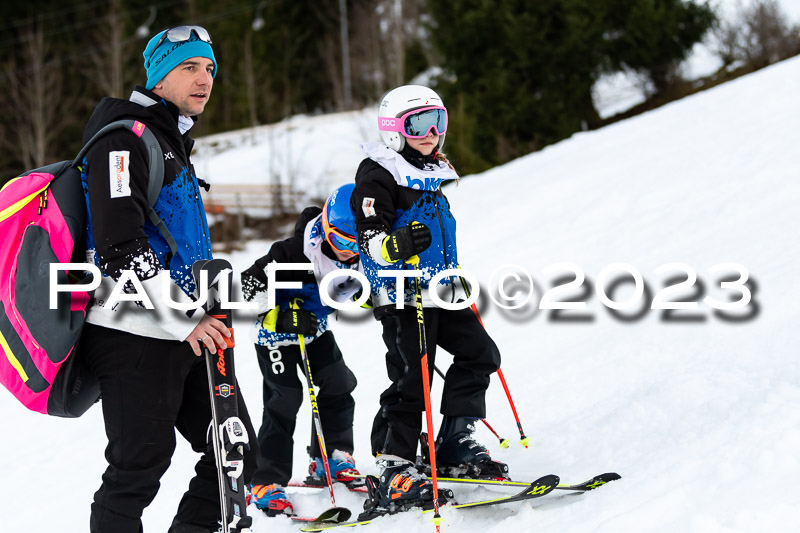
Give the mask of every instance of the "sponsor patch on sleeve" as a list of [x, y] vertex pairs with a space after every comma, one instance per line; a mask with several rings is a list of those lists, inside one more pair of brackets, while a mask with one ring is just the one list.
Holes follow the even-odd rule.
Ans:
[[109, 156], [110, 198], [131, 197], [129, 163], [130, 163], [130, 151], [110, 151]]
[[374, 207], [375, 199], [373, 198], [365, 197], [362, 202], [362, 209], [364, 216], [368, 218], [376, 215]]

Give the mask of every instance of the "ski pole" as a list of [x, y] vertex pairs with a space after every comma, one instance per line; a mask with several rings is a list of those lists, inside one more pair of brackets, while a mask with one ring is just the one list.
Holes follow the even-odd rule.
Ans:
[[[516, 409], [509, 389], [501, 368], [498, 368], [497, 373], [498, 376], [504, 389], [517, 424], [521, 439], [519, 443], [527, 449], [529, 444], [529, 439], [525, 436], [523, 428]], [[485, 325], [481, 318], [475, 303], [472, 303], [471, 308], [480, 323], [485, 329]], [[469, 290], [463, 277], [460, 277], [463, 286], [468, 298], [469, 298]]]
[[526, 448], [528, 448], [529, 440], [524, 433], [524, 431], [512, 398], [506, 381], [503, 374], [502, 369], [498, 368], [497, 372], [509, 401], [509, 403], [515, 418], [520, 435], [521, 439], [519, 443]]
[[[298, 334], [299, 345], [301, 356], [305, 369], [305, 373], [312, 410], [312, 417], [316, 431], [318, 442], [326, 476], [327, 483], [329, 490], [332, 503], [332, 506], [336, 507], [336, 505], [329, 464], [322, 430], [321, 421], [316, 399], [311, 371], [310, 362], [305, 349], [304, 337], [302, 334]], [[299, 305], [303, 300], [297, 298], [291, 303], [291, 308], [295, 309], [299, 309]]]
[[[488, 422], [485, 418], [481, 420], [484, 424], [495, 436], [499, 440], [501, 448], [508, 448], [510, 441], [501, 437]], [[445, 374], [434, 364], [434, 369], [437, 374], [443, 379], [445, 379]]]
[[[433, 424], [431, 408], [430, 387], [427, 346], [422, 300], [421, 276], [418, 270], [415, 275], [415, 297], [416, 315], [419, 332], [422, 377], [427, 429], [429, 435], [433, 435]], [[440, 525], [442, 521], [439, 511], [437, 473], [434, 439], [428, 437], [428, 450], [431, 467], [431, 474], [433, 490], [434, 514], [433, 520], [437, 533], [440, 533]], [[419, 262], [419, 256], [414, 256], [406, 260], [406, 264], [417, 266]]]

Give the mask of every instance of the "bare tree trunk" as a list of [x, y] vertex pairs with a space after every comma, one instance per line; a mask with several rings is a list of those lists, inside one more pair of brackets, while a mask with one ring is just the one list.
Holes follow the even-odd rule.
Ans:
[[51, 141], [65, 128], [67, 115], [63, 112], [68, 104], [63, 93], [63, 76], [58, 64], [47, 64], [48, 47], [45, 41], [43, 28], [39, 24], [22, 31], [21, 35], [24, 45], [22, 58], [24, 63], [18, 66], [16, 61], [12, 61], [6, 68], [7, 83], [4, 91], [7, 96], [7, 110], [10, 119], [6, 123], [12, 125], [8, 142], [19, 156], [26, 168], [40, 167], [50, 162], [52, 155], [49, 150]]
[[326, 34], [321, 41], [319, 47], [320, 54], [323, 60], [326, 72], [331, 82], [337, 110], [341, 111], [346, 109], [346, 101], [344, 91], [344, 84], [338, 60], [339, 56], [336, 37], [330, 34]]
[[352, 107], [352, 83], [349, 44], [349, 30], [347, 4], [347, 0], [339, 0], [340, 34], [341, 57], [342, 67], [343, 91], [344, 109], [349, 111]]
[[110, 0], [109, 8], [106, 18], [106, 23], [100, 26], [105, 28], [106, 34], [100, 39], [92, 38], [90, 45], [90, 54], [95, 70], [89, 74], [93, 82], [97, 84], [105, 95], [121, 99], [124, 95], [126, 88], [124, 73], [125, 47], [124, 22], [120, 14], [120, 0]]
[[403, 0], [394, 0], [394, 8], [393, 12], [394, 26], [394, 34], [395, 40], [394, 44], [395, 60], [395, 86], [400, 86], [404, 84], [405, 80], [404, 65], [405, 67], [405, 27], [403, 19]]
[[[258, 122], [256, 106], [256, 97], [255, 78], [253, 61], [252, 42], [253, 32], [249, 27], [245, 34], [244, 58], [245, 80], [247, 91], [247, 98], [249, 111], [250, 125], [253, 129], [258, 126]], [[255, 143], [254, 131], [251, 142]]]
[[347, 23], [342, 21], [342, 17], [346, 15], [346, 7], [343, 13], [340, 0], [338, 10], [334, 10], [333, 2], [319, 2], [315, 7], [314, 12], [316, 17], [322, 24], [324, 28], [321, 34], [317, 45], [318, 55], [322, 58], [324, 70], [330, 81], [336, 110], [342, 111], [348, 108], [346, 86], [347, 82], [344, 77], [344, 68], [349, 68], [349, 60], [347, 66], [343, 54], [346, 46], [342, 32], [347, 27]]
[[[4, 124], [0, 121], [0, 150], [3, 150], [0, 153], [0, 189], [4, 186], [6, 182], [14, 177], [18, 170], [12, 166], [14, 160], [9, 155], [5, 148], [13, 145], [7, 139], [6, 128]], [[0, 106], [0, 112], [4, 112], [2, 106]]]
[[389, 11], [391, 6], [386, 2], [394, 0], [383, 0], [376, 5], [368, 2], [358, 3], [353, 8], [350, 42], [351, 68], [353, 80], [354, 100], [360, 104], [373, 102], [384, 94], [395, 79], [392, 49], [394, 41], [392, 33], [394, 28]]
[[187, 0], [187, 7], [188, 19], [187, 24], [196, 24], [197, 20], [197, 12], [195, 0]]

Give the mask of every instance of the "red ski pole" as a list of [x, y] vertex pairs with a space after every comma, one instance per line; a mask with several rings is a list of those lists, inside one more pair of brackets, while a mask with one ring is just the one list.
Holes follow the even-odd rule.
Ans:
[[[498, 368], [497, 373], [504, 389], [517, 424], [518, 429], [521, 437], [520, 444], [527, 448], [529, 444], [529, 439], [526, 437], [516, 409], [509, 389], [501, 368]], [[472, 303], [471, 308], [480, 323], [485, 329], [485, 325], [481, 318], [475, 303]], [[469, 297], [469, 290], [463, 277], [461, 277], [462, 284], [467, 292], [467, 297]]]
[[[429, 436], [434, 434], [430, 394], [430, 384], [426, 336], [422, 300], [421, 277], [418, 272], [415, 278], [415, 296], [416, 314], [419, 331], [421, 366], [426, 417], [426, 425]], [[437, 533], [440, 533], [440, 525], [442, 521], [439, 511], [437, 473], [434, 438], [428, 437], [428, 450], [431, 467], [431, 475], [433, 490], [434, 514], [433, 520]], [[407, 264], [418, 265], [420, 257], [414, 256], [406, 260]]]
[[[509, 440], [501, 437], [488, 422], [485, 418], [481, 420], [484, 424], [495, 436], [499, 440], [499, 444], [501, 448], [508, 448], [510, 443]], [[438, 367], [434, 365], [434, 370], [440, 377], [444, 379], [445, 375]]]

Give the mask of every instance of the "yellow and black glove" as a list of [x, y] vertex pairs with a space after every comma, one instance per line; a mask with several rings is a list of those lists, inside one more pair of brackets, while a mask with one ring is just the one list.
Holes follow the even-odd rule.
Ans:
[[419, 222], [415, 221], [408, 225], [397, 229], [385, 238], [382, 244], [381, 254], [383, 259], [390, 263], [394, 263], [400, 260], [404, 260], [419, 254], [428, 248], [432, 241], [431, 232], [427, 226]]
[[290, 309], [282, 311], [277, 307], [266, 313], [262, 322], [262, 326], [267, 329], [279, 333], [283, 333], [298, 334], [306, 336], [312, 336], [317, 333], [318, 323], [316, 315], [312, 312], [302, 309]]
[[[371, 294], [364, 303], [360, 305], [361, 308], [368, 309], [372, 309], [373, 307], [372, 298]], [[356, 302], [362, 296], [363, 292], [362, 290], [359, 290], [356, 294], [352, 296], [352, 301]]]

